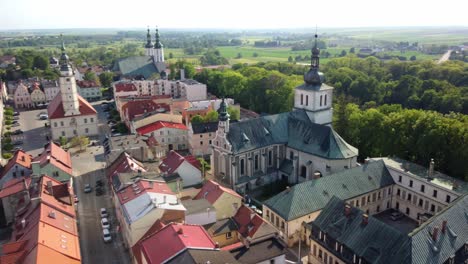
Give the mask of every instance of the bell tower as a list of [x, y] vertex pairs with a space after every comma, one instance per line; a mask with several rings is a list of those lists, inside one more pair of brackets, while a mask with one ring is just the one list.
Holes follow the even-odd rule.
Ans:
[[154, 46], [151, 39], [150, 30], [148, 26], [147, 33], [147, 42], [145, 46], [146, 54], [146, 56], [153, 56], [154, 54], [153, 50]]
[[325, 77], [323, 73], [319, 71], [319, 59], [320, 51], [317, 44], [318, 35], [315, 33], [315, 44], [311, 51], [312, 54], [311, 59], [311, 65], [309, 71], [304, 76], [304, 84], [301, 85], [295, 88], [294, 105], [294, 110], [304, 109], [305, 110], [310, 120], [315, 123], [325, 125], [331, 126], [332, 122], [332, 114], [333, 110], [332, 105], [333, 87], [329, 86], [325, 84]]
[[154, 61], [155, 63], [160, 62], [164, 62], [164, 54], [163, 45], [160, 41], [160, 37], [158, 28], [156, 28], [155, 40], [154, 49]]
[[62, 50], [62, 53], [59, 61], [60, 65], [60, 71], [59, 84], [61, 93], [62, 103], [65, 114], [63, 115], [67, 116], [80, 115], [79, 106], [78, 93], [74, 73], [72, 68], [69, 62], [69, 58], [65, 51], [65, 47], [62, 34], [61, 36], [62, 42], [61, 52]]

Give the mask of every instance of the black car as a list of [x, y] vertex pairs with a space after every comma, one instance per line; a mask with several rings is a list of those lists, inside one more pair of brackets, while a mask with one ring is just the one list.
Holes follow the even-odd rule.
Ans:
[[96, 189], [99, 185], [100, 186], [102, 187], [104, 184], [102, 180], [97, 180], [96, 183]]
[[13, 131], [12, 134], [15, 135], [23, 134], [23, 131], [20, 129]]
[[100, 196], [104, 194], [104, 191], [102, 187], [98, 186], [97, 186], [95, 190], [96, 194], [96, 196]]
[[14, 142], [13, 143], [14, 146], [22, 145], [23, 143], [23, 141], [16, 141]]

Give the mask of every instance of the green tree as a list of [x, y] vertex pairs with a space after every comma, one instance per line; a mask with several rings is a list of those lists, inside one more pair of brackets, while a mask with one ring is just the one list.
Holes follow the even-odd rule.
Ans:
[[214, 122], [218, 121], [218, 112], [214, 110], [209, 111], [207, 114], [206, 114], [204, 118], [204, 122]]
[[100, 82], [103, 87], [110, 87], [114, 77], [114, 73], [110, 72], [104, 72], [100, 74], [99, 77]]
[[85, 150], [89, 143], [89, 138], [85, 136], [75, 136], [77, 137], [73, 137], [70, 142], [71, 147], [79, 147], [81, 152], [82, 151]]
[[236, 57], [236, 59], [238, 59], [242, 58], [242, 54], [240, 53], [238, 53]]
[[205, 159], [201, 158], [197, 158], [197, 159], [200, 163], [203, 176], [203, 179], [206, 179], [206, 172], [210, 170], [211, 169], [210, 165]]
[[260, 56], [259, 55], [257, 52], [254, 52], [253, 54], [253, 58], [254, 56], [255, 58]]
[[87, 81], [92, 81], [96, 82], [98, 79], [95, 73], [91, 71], [88, 71], [84, 74], [83, 79]]
[[293, 60], [292, 56], [289, 56], [288, 58], [288, 62], [293, 62]]
[[172, 59], [174, 57], [172, 52], [170, 52], [169, 55], [169, 59]]
[[353, 48], [350, 48], [349, 53], [350, 53], [354, 54], [355, 52], [355, 47], [351, 47]]
[[59, 141], [61, 146], [63, 147], [66, 146], [66, 145], [68, 142], [66, 137], [61, 136], [60, 138], [59, 136]]
[[33, 68], [36, 68], [42, 70], [47, 70], [49, 67], [49, 60], [46, 56], [42, 55], [35, 55], [33, 59]]
[[227, 109], [229, 116], [230, 114], [230, 120], [239, 120], [240, 118], [240, 109], [235, 107], [230, 106], [229, 105]]
[[202, 123], [204, 122], [204, 118], [202, 116], [197, 114], [198, 115], [196, 115], [191, 118], [191, 123], [196, 124]]

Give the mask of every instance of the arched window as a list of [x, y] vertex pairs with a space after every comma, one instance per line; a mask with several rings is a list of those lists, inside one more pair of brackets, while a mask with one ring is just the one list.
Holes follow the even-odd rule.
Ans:
[[324, 102], [325, 107], [327, 104], [327, 96], [325, 93]]
[[300, 176], [303, 178], [306, 178], [307, 173], [307, 169], [306, 166], [302, 165], [301, 168], [300, 172]]
[[320, 97], [320, 106], [322, 106], [322, 94]]
[[308, 95], [306, 95], [306, 106], [308, 106]]
[[300, 104], [303, 105], [303, 94], [302, 95], [301, 93], [300, 98], [301, 96], [300, 101], [301, 99]]
[[254, 163], [255, 170], [258, 170], [259, 168], [259, 156], [257, 155], [255, 155], [254, 161], [255, 165]]
[[241, 159], [240, 164], [240, 173], [242, 176], [245, 172], [245, 163], [244, 159]]

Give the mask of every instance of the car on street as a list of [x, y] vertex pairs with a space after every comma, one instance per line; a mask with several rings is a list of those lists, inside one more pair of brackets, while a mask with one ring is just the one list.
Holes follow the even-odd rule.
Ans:
[[19, 116], [19, 112], [13, 112], [13, 116]]
[[47, 120], [48, 119], [48, 115], [46, 114], [41, 114], [39, 117], [40, 120]]
[[23, 143], [23, 141], [16, 141], [14, 142], [13, 143], [14, 146], [22, 145]]
[[19, 120], [19, 117], [18, 116], [14, 116], [13, 119], [14, 120]]
[[109, 104], [110, 103], [105, 101], [100, 104], [105, 105]]
[[12, 134], [15, 135], [23, 134], [23, 131], [20, 129], [13, 131]]
[[17, 127], [21, 125], [18, 123], [14, 123], [10, 126], [13, 127]]
[[390, 220], [396, 221], [402, 218], [403, 216], [404, 215], [400, 212], [392, 212], [390, 218], [392, 219]]
[[100, 180], [96, 180], [96, 187], [100, 186], [101, 188], [104, 184], [103, 181], [99, 179]]
[[114, 133], [110, 135], [113, 137], [121, 136], [123, 134], [119, 133]]
[[16, 151], [19, 150], [23, 150], [23, 148], [19, 146], [16, 147], [12, 150]]
[[104, 194], [104, 191], [102, 187], [100, 186], [96, 186], [96, 196], [100, 196]]
[[101, 225], [103, 229], [108, 229], [110, 228], [110, 224], [107, 218], [102, 218], [101, 221]]
[[105, 228], [104, 230], [103, 228], [103, 239], [105, 243], [111, 242], [112, 240], [112, 239], [109, 229]]
[[84, 191], [85, 193], [89, 193], [92, 192], [92, 188], [90, 184], [85, 184]]
[[108, 214], [106, 208], [100, 208], [100, 214], [101, 218], [107, 218], [108, 216]]

